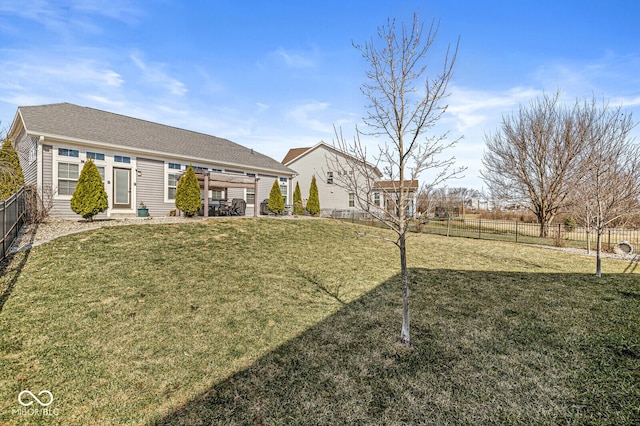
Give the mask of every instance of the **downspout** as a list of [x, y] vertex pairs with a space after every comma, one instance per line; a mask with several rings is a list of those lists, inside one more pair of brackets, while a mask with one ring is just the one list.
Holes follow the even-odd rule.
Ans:
[[40, 136], [38, 140], [36, 154], [36, 163], [37, 163], [36, 167], [37, 171], [36, 175], [36, 191], [40, 191], [41, 200], [44, 200], [44, 194], [43, 177], [44, 171], [43, 150], [44, 136]]

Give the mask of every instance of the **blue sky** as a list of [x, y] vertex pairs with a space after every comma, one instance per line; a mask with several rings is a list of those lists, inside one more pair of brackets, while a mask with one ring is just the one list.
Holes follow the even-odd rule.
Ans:
[[14, 118], [17, 106], [67, 102], [102, 109], [227, 138], [281, 160], [289, 148], [314, 145], [321, 140], [332, 142], [334, 124], [350, 135], [365, 113], [365, 100], [360, 91], [367, 65], [352, 44], [369, 40], [389, 17], [408, 22], [416, 10], [423, 20], [439, 19], [441, 27], [432, 55], [434, 65], [440, 65], [443, 51], [460, 37], [460, 46], [448, 103], [449, 109], [438, 128], [450, 130], [452, 137], [465, 136], [452, 151], [460, 164], [469, 167], [464, 178], [448, 185], [481, 188], [484, 184], [478, 177], [486, 132], [495, 132], [502, 117], [545, 92], [561, 89], [567, 101], [594, 96], [611, 100], [612, 105], [622, 105], [640, 119], [640, 2], [629, 0], [588, 1], [549, 1], [357, 0], [290, 1], [74, 0], [60, 1], [26, 0], [0, 2], [0, 119], [6, 128]]

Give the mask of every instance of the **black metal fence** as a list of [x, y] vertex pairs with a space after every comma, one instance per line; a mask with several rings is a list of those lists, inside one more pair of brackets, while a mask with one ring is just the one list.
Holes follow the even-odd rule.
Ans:
[[[432, 219], [425, 223], [416, 225], [416, 230], [443, 235], [468, 237], [482, 239], [493, 239], [535, 244], [555, 245], [559, 246], [564, 245], [583, 248], [591, 247], [595, 249], [597, 235], [594, 231], [583, 227], [567, 227], [561, 224], [550, 225], [544, 228], [537, 223], [528, 223], [517, 221], [504, 221], [484, 219], [445, 218], [441, 219]], [[640, 228], [612, 228], [606, 229], [602, 236], [603, 249], [610, 250], [617, 244], [623, 241], [630, 243], [635, 250], [640, 249]]]
[[4, 201], [0, 201], [0, 219], [2, 226], [2, 244], [0, 244], [0, 260], [4, 259], [8, 253], [10, 247], [25, 222], [26, 198], [25, 186], [21, 189]]
[[[434, 218], [413, 221], [410, 227], [411, 231], [451, 236], [508, 241], [523, 243], [573, 247], [580, 248], [596, 248], [596, 235], [594, 231], [583, 227], [567, 227], [562, 224], [554, 224], [543, 228], [537, 223], [528, 223], [517, 221], [506, 221], [486, 219], [450, 218]], [[635, 251], [640, 251], [640, 228], [607, 228], [602, 237], [603, 249], [611, 251], [616, 244], [624, 241], [630, 243]], [[365, 213], [353, 210], [325, 210], [322, 215], [336, 219], [376, 226], [384, 226]]]

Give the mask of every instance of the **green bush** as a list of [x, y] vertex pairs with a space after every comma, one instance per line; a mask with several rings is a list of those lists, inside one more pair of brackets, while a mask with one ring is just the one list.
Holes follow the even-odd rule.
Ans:
[[320, 206], [318, 190], [315, 175], [312, 178], [309, 192], [309, 196], [306, 207], [307, 212], [313, 216], [317, 216], [320, 212]]
[[85, 219], [92, 221], [95, 215], [105, 211], [108, 206], [108, 197], [104, 188], [104, 184], [98, 170], [93, 161], [89, 159], [85, 163], [78, 179], [77, 185], [72, 197], [70, 204], [72, 211], [80, 215]]
[[295, 215], [304, 215], [304, 207], [302, 201], [301, 193], [300, 189], [299, 184], [297, 181], [293, 196], [293, 211]]
[[200, 186], [194, 171], [190, 164], [184, 175], [180, 179], [177, 186], [175, 204], [177, 208], [183, 212], [186, 216], [191, 217], [196, 214], [201, 207], [202, 202], [200, 190]]
[[280, 189], [278, 180], [275, 180], [273, 185], [271, 189], [268, 203], [268, 207], [270, 211], [277, 215], [282, 213], [285, 209], [284, 203]]
[[576, 219], [572, 216], [570, 216], [566, 218], [564, 222], [564, 227], [565, 231], [569, 232], [573, 231], [576, 227], [577, 226]]
[[5, 140], [0, 151], [0, 198], [4, 200], [19, 190], [24, 185], [24, 178], [18, 155], [9, 140]]

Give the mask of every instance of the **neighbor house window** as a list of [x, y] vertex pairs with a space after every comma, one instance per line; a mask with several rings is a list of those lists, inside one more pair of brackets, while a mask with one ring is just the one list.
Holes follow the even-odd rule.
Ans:
[[31, 147], [29, 153], [29, 164], [31, 164], [36, 161], [37, 157], [37, 146], [38, 138], [33, 136], [30, 137], [31, 143]]
[[376, 192], [375, 194], [374, 192], [374, 203], [376, 206], [380, 206], [380, 193]]
[[60, 156], [64, 156], [78, 158], [79, 156], [79, 151], [74, 149], [70, 149], [60, 148], [58, 150], [58, 155]]
[[247, 187], [246, 192], [246, 203], [249, 204], [255, 204], [255, 189], [248, 189]]
[[192, 166], [192, 170], [193, 169], [195, 173], [203, 173], [208, 171], [209, 170], [205, 167], [196, 166]]
[[327, 184], [333, 184], [333, 172], [329, 171], [331, 172], [327, 172]]
[[177, 170], [181, 170], [181, 165], [176, 163], [168, 163], [168, 168], [171, 169]]
[[104, 153], [86, 152], [86, 156], [88, 160], [89, 159], [103, 161], [105, 160], [105, 155]]
[[75, 163], [58, 163], [58, 195], [73, 195], [74, 191], [75, 191], [79, 175], [79, 164]]
[[131, 157], [125, 156], [115, 155], [114, 158], [114, 162], [130, 164], [131, 162]]
[[103, 166], [97, 166], [99, 173], [104, 184], [105, 180], [105, 167]]
[[168, 189], [167, 196], [168, 194], [168, 199], [173, 200], [175, 199], [177, 187], [177, 184], [180, 178], [180, 174], [168, 174]]
[[281, 185], [280, 187], [282, 198], [285, 205], [287, 202], [287, 193], [288, 193], [287, 189], [287, 185]]
[[355, 207], [355, 194], [353, 193], [349, 193], [349, 207]]
[[221, 190], [211, 190], [211, 199], [214, 200], [223, 200], [223, 191]]

